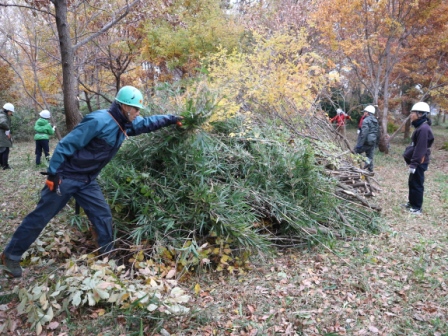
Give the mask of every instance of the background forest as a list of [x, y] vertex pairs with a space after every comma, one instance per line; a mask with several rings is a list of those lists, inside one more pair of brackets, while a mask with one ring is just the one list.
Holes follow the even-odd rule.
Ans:
[[[34, 122], [43, 108], [51, 111], [59, 140], [89, 112], [109, 107], [120, 87], [133, 84], [144, 93], [146, 109], [141, 114], [177, 114], [185, 117], [182, 129], [169, 128], [126, 141], [116, 158], [105, 168], [99, 179], [115, 218], [119, 263], [96, 256], [86, 215], [74, 213], [72, 203], [51, 224], [24, 257], [23, 265], [33, 274], [18, 285], [2, 283], [0, 313], [2, 333], [29, 330], [31, 334], [95, 334], [105, 328], [108, 335], [182, 334], [181, 329], [198, 326], [191, 334], [292, 334], [317, 335], [350, 334], [349, 330], [388, 334], [393, 329], [408, 335], [404, 323], [391, 329], [369, 318], [361, 321], [332, 319], [319, 326], [320, 308], [303, 309], [293, 301], [322, 280], [333, 290], [334, 283], [322, 275], [336, 263], [325, 252], [334, 251], [334, 256], [343, 256], [337, 241], [359, 240], [371, 234], [393, 239], [383, 222], [391, 208], [374, 197], [385, 191], [381, 186], [382, 177], [363, 171], [361, 157], [354, 155], [350, 145], [355, 143], [355, 128], [365, 105], [376, 104], [382, 133], [378, 148], [379, 170], [398, 164], [392, 142], [399, 134], [400, 147], [410, 136], [409, 110], [416, 101], [427, 101], [431, 106], [434, 124], [444, 131], [448, 77], [448, 2], [440, 0], [356, 0], [352, 1], [322, 0], [217, 1], [213, 0], [135, 1], [0, 0], [0, 103], [12, 102], [17, 110], [12, 117], [16, 171], [2, 176], [2, 185], [12, 193], [1, 201], [9, 210], [0, 214], [6, 224], [2, 236], [2, 245], [36, 201], [42, 184], [36, 167], [30, 168]], [[200, 309], [209, 304], [214, 285], [231, 281], [244, 302], [236, 306], [234, 318], [224, 315], [224, 305], [213, 317]], [[268, 302], [261, 304], [262, 314], [256, 318], [257, 304], [238, 291], [242, 282], [249, 284], [265, 261], [277, 257], [270, 275], [249, 296], [281, 297], [279, 310], [271, 313]], [[357, 278], [354, 264], [375, 263], [371, 247], [350, 246], [361, 259], [346, 263], [334, 273], [343, 277], [348, 264], [349, 286], [368, 296], [376, 290], [364, 277]], [[289, 274], [296, 255], [284, 249], [293, 247], [310, 254], [321, 267], [308, 277]], [[337, 136], [328, 121], [340, 107], [352, 117], [346, 137]], [[427, 307], [432, 312], [431, 329], [436, 334], [448, 325], [438, 320], [443, 302]], [[301, 289], [291, 294], [277, 286], [292, 284], [295, 278]], [[81, 324], [84, 312], [100, 324], [86, 327]], [[446, 294], [440, 269], [431, 274]], [[23, 190], [8, 189], [10, 180], [19, 179]], [[448, 139], [441, 138], [436, 145], [446, 152]], [[446, 187], [441, 187], [440, 199], [446, 210]], [[313, 297], [320, 307], [330, 307], [324, 299]], [[420, 310], [417, 321], [430, 320]], [[117, 319], [121, 327], [104, 327]], [[356, 190], [348, 187], [349, 183], [362, 187]], [[402, 312], [388, 310], [395, 316]]]

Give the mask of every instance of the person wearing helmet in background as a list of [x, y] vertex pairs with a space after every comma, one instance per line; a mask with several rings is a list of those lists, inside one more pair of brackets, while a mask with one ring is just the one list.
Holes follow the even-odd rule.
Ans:
[[100, 254], [109, 254], [113, 249], [113, 231], [111, 210], [106, 202], [96, 179], [101, 170], [115, 155], [121, 146], [124, 140], [131, 136], [152, 132], [167, 126], [177, 124], [181, 127], [181, 117], [173, 115], [157, 115], [146, 117], [139, 116], [139, 112], [143, 105], [143, 96], [139, 90], [131, 86], [124, 86], [118, 92], [110, 108], [96, 111], [86, 115], [78, 125], [58, 143], [50, 160], [47, 172], [41, 174], [47, 175], [47, 179], [41, 193], [41, 197], [35, 209], [25, 217], [14, 233], [1, 256], [1, 260], [7, 271], [14, 277], [22, 277], [20, 262], [22, 255], [37, 238], [47, 224], [66, 204], [72, 196], [84, 210], [93, 226], [96, 236], [96, 240]]
[[366, 154], [366, 163], [363, 169], [367, 169], [371, 172], [373, 172], [373, 164], [374, 150], [379, 137], [379, 126], [378, 121], [375, 116], [376, 108], [372, 105], [368, 105], [363, 110], [364, 114], [360, 133], [359, 134], [357, 144], [355, 148], [355, 152], [359, 154], [364, 153]]
[[9, 158], [10, 147], [12, 147], [12, 140], [10, 131], [11, 123], [11, 119], [10, 119], [14, 112], [14, 105], [10, 103], [4, 103], [2, 112], [0, 110], [0, 164], [3, 170], [11, 169], [8, 162]]
[[408, 185], [409, 189], [408, 198], [408, 202], [404, 206], [413, 214], [421, 214], [422, 212], [423, 197], [424, 193], [424, 174], [427, 169], [429, 164], [431, 151], [430, 149], [434, 141], [434, 136], [430, 126], [432, 121], [428, 118], [430, 108], [428, 104], [424, 102], [418, 102], [412, 106], [410, 116], [411, 124], [415, 129], [411, 137], [412, 142], [410, 146], [406, 147], [403, 156], [404, 160], [409, 167], [408, 172], [409, 172]]
[[364, 110], [363, 113], [360, 118], [358, 124], [357, 135], [358, 135], [357, 139], [357, 143], [355, 147], [361, 147], [360, 142], [361, 138], [362, 140], [361, 133], [362, 125], [363, 121], [368, 113], [364, 113], [366, 112]]
[[351, 117], [346, 114], [342, 109], [338, 108], [336, 112], [337, 113], [335, 117], [331, 118], [330, 121], [331, 123], [336, 122], [337, 126], [336, 131], [345, 136], [345, 120], [347, 119], [351, 120]]
[[36, 122], [34, 128], [36, 132], [34, 138], [36, 146], [35, 149], [36, 161], [36, 166], [39, 166], [41, 164], [41, 160], [42, 152], [44, 152], [45, 157], [48, 161], [50, 156], [49, 149], [49, 136], [54, 135], [56, 126], [51, 126], [49, 120], [51, 116], [50, 111], [46, 110], [42, 110], [39, 114], [40, 118]]
[[358, 125], [357, 134], [359, 135], [361, 132], [362, 127], [362, 123], [365, 117], [364, 112], [363, 114], [359, 120]]

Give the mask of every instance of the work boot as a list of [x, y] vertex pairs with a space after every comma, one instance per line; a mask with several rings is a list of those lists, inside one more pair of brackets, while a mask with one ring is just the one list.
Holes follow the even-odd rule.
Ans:
[[2, 253], [1, 256], [1, 261], [2, 265], [7, 269], [5, 270], [15, 278], [20, 278], [22, 275], [22, 269], [20, 265], [20, 261], [13, 260], [8, 258]]
[[411, 214], [416, 215], [420, 215], [422, 214], [422, 210], [421, 209], [411, 208], [410, 207], [409, 211]]

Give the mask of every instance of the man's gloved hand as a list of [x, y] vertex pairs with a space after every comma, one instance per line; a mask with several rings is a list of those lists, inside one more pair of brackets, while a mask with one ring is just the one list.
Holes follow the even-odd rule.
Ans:
[[57, 126], [55, 124], [54, 126], [52, 126], [53, 130], [54, 132]]
[[50, 174], [47, 172], [41, 172], [42, 175], [46, 175], [47, 177], [47, 179], [45, 183], [49, 190], [53, 192], [59, 192], [60, 194], [59, 187], [60, 183], [61, 185], [61, 180], [59, 175], [57, 174]]
[[409, 174], [414, 174], [416, 170], [415, 168], [409, 168]]
[[184, 119], [182, 116], [177, 116], [176, 119], [176, 124], [178, 127], [182, 127], [183, 125], [181, 121]]
[[360, 130], [358, 128], [357, 133], [358, 134], [360, 134]]

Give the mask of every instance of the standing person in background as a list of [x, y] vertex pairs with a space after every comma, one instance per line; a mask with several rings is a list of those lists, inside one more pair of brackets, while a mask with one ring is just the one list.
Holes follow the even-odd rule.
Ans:
[[143, 96], [139, 90], [131, 86], [124, 86], [118, 92], [110, 108], [96, 111], [86, 115], [78, 125], [58, 143], [50, 160], [48, 170], [42, 175], [47, 175], [47, 179], [41, 193], [41, 197], [35, 209], [25, 217], [14, 233], [1, 256], [1, 261], [9, 273], [14, 277], [22, 277], [20, 262], [22, 255], [38, 237], [47, 224], [68, 202], [73, 197], [79, 205], [83, 208], [95, 231], [96, 241], [100, 253], [107, 254], [114, 249], [112, 214], [96, 179], [101, 171], [117, 153], [124, 140], [130, 136], [134, 136], [155, 131], [161, 128], [176, 124], [180, 126], [182, 117], [171, 115], [155, 115], [143, 118], [139, 114], [143, 104]]
[[369, 105], [363, 110], [364, 114], [361, 129], [355, 149], [355, 152], [359, 154], [366, 153], [366, 163], [363, 169], [367, 169], [371, 172], [373, 172], [373, 164], [374, 150], [377, 142], [379, 138], [379, 126], [378, 121], [375, 116], [376, 109], [373, 105]]
[[336, 116], [330, 119], [330, 121], [331, 123], [336, 122], [337, 124], [336, 131], [345, 137], [345, 120], [347, 119], [351, 120], [351, 117], [346, 114], [342, 109], [338, 108], [336, 112], [337, 112]]
[[43, 151], [45, 156], [48, 161], [50, 156], [49, 149], [49, 136], [54, 135], [56, 126], [51, 126], [49, 120], [52, 114], [47, 110], [43, 110], [39, 113], [40, 117], [36, 122], [34, 128], [36, 132], [34, 138], [36, 146], [35, 148], [36, 162], [36, 166], [39, 166], [41, 163], [41, 157]]
[[14, 112], [14, 105], [10, 103], [6, 103], [3, 107], [3, 111], [0, 111], [0, 164], [3, 170], [11, 169], [8, 162], [9, 158], [10, 147], [12, 147], [12, 139], [10, 131], [11, 123], [11, 119], [10, 119]]
[[362, 125], [364, 118], [365, 120], [366, 114], [363, 110], [363, 113], [359, 121], [358, 126], [357, 135], [358, 133], [357, 143], [355, 147], [361, 147], [360, 141], [362, 137], [361, 136]]
[[362, 123], [365, 117], [364, 112], [360, 119], [358, 124], [358, 128], [357, 133], [359, 135], [361, 131], [362, 127]]
[[404, 206], [413, 214], [421, 214], [422, 212], [423, 197], [424, 193], [424, 174], [427, 169], [429, 164], [431, 151], [430, 149], [434, 141], [434, 136], [430, 126], [432, 121], [427, 117], [430, 111], [430, 108], [428, 104], [424, 102], [418, 102], [412, 106], [410, 117], [411, 123], [415, 129], [411, 137], [412, 141], [411, 145], [406, 148], [403, 154], [404, 159], [409, 168], [408, 173], [409, 171], [408, 185], [409, 189], [408, 198], [408, 202]]

